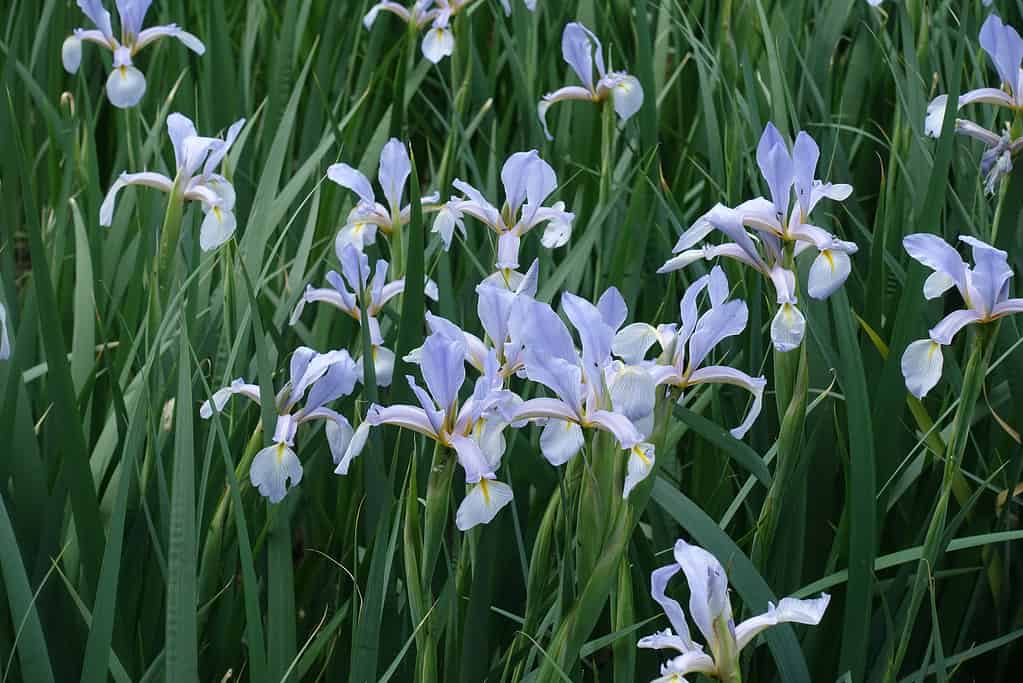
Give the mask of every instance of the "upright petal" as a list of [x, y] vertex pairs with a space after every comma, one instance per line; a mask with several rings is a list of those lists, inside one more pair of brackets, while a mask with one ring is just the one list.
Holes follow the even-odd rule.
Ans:
[[101, 0], [78, 0], [77, 4], [83, 12], [104, 35], [109, 39], [114, 39], [110, 14], [104, 7]]
[[1007, 262], [1008, 256], [1006, 252], [993, 247], [982, 241], [972, 237], [963, 235], [959, 239], [971, 246], [975, 265], [970, 271], [969, 283], [972, 289], [978, 293], [980, 301], [972, 301], [971, 305], [989, 314], [997, 303], [1006, 297], [1008, 292], [1008, 283], [1013, 274]]
[[400, 209], [405, 185], [411, 172], [411, 162], [405, 144], [392, 137], [385, 145], [380, 155], [379, 180], [384, 194], [392, 213]]
[[242, 129], [245, 125], [246, 119], [242, 118], [234, 122], [229, 128], [227, 132], [223, 143], [212, 150], [206, 160], [203, 171], [204, 178], [212, 176], [217, 168], [226, 156], [232, 146], [240, 134]]
[[285, 496], [289, 487], [297, 486], [301, 482], [303, 474], [302, 465], [294, 451], [284, 443], [276, 443], [258, 452], [254, 458], [250, 467], [250, 481], [269, 502], [273, 504], [279, 503]]
[[351, 394], [359, 377], [356, 368], [356, 364], [347, 351], [343, 349], [336, 353], [334, 360], [325, 374], [311, 386], [303, 413], [307, 414], [341, 397]]
[[764, 178], [768, 184], [776, 210], [781, 216], [786, 215], [790, 197], [790, 192], [794, 181], [793, 168], [793, 161], [790, 155], [785, 142], [774, 124], [769, 122], [765, 128], [758, 145], [756, 156], [758, 165]]
[[471, 487], [456, 512], [456, 527], [462, 532], [481, 524], [487, 524], [492, 521], [500, 510], [514, 499], [511, 487], [501, 482], [491, 479], [483, 478], [475, 485]]
[[979, 37], [980, 45], [989, 55], [999, 75], [1001, 83], [1009, 87], [1014, 95], [1019, 96], [1020, 67], [1023, 60], [1023, 39], [1013, 27], [1005, 24], [995, 13], [987, 18], [982, 26]]
[[121, 23], [122, 32], [128, 36], [138, 36], [141, 30], [147, 12], [151, 4], [152, 0], [117, 0], [116, 4]]
[[727, 580], [724, 569], [714, 556], [702, 548], [687, 543], [681, 539], [676, 542], [674, 550], [675, 559], [685, 573], [691, 596], [689, 605], [691, 616], [713, 651], [718, 650], [713, 645], [718, 640], [713, 626], [715, 620], [722, 618], [727, 622], [731, 620], [731, 609], [727, 591]]
[[599, 382], [599, 372], [609, 361], [615, 330], [605, 322], [600, 310], [590, 302], [569, 292], [563, 292], [561, 299], [562, 308], [579, 335], [582, 345], [584, 366], [591, 381]]
[[691, 370], [698, 368], [713, 348], [724, 339], [739, 334], [745, 329], [748, 319], [748, 309], [746, 303], [740, 300], [732, 300], [714, 308], [701, 317], [689, 341], [689, 350], [690, 354], [688, 365]]
[[422, 375], [431, 395], [441, 409], [447, 411], [453, 408], [457, 400], [459, 390], [465, 379], [465, 368], [466, 346], [464, 338], [452, 338], [439, 334], [432, 334], [427, 339], [422, 348], [420, 367]]
[[685, 616], [679, 603], [666, 595], [667, 584], [682, 568], [677, 562], [654, 570], [651, 575], [651, 596], [661, 607], [671, 624], [675, 634], [680, 639], [685, 650], [696, 649], [696, 645], [692, 640]]
[[574, 422], [564, 420], [550, 419], [541, 431], [540, 446], [543, 456], [555, 467], [561, 466], [573, 458], [582, 448], [585, 442], [581, 427]]
[[819, 148], [815, 141], [805, 131], [800, 131], [794, 143], [792, 157], [795, 187], [804, 222], [810, 211], [811, 193], [813, 189], [816, 169], [820, 154]]
[[593, 75], [594, 71], [593, 56], [595, 50], [598, 54], [602, 51], [602, 47], [595, 35], [581, 24], [576, 22], [570, 22], [564, 29], [562, 39], [562, 52], [565, 62], [569, 64], [589, 91], [594, 92], [594, 82]]
[[907, 389], [916, 397], [922, 399], [937, 383], [940, 379], [943, 366], [943, 359], [941, 347], [938, 343], [930, 339], [924, 339], [913, 342], [907, 346], [901, 360], [901, 367]]

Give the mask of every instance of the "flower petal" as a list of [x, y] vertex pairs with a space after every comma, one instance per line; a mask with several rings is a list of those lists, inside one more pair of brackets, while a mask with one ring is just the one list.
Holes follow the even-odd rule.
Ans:
[[142, 98], [146, 89], [146, 79], [140, 70], [130, 64], [113, 68], [106, 82], [106, 91], [108, 98], [112, 105], [118, 108], [129, 108], [135, 106]]
[[812, 298], [820, 300], [828, 298], [845, 282], [851, 271], [851, 260], [848, 254], [843, 251], [830, 249], [822, 249], [812, 264], [809, 272], [807, 292]]
[[788, 597], [782, 599], [777, 606], [769, 602], [766, 614], [753, 617], [744, 621], [735, 627], [735, 632], [739, 651], [752, 641], [755, 636], [770, 626], [782, 623], [798, 623], [812, 625], [819, 624], [830, 601], [830, 595], [823, 593], [818, 598], [805, 600]]
[[581, 449], [585, 442], [581, 427], [574, 422], [564, 420], [550, 419], [543, 428], [540, 439], [540, 446], [543, 456], [555, 467], [561, 466], [573, 458]]
[[802, 341], [805, 331], [806, 322], [804, 316], [794, 304], [788, 303], [782, 303], [771, 324], [771, 337], [775, 349], [781, 352], [786, 352], [798, 348]]
[[374, 204], [376, 200], [369, 180], [359, 171], [344, 163], [336, 163], [327, 168], [327, 176], [331, 181], [356, 193], [361, 200], [369, 204]]
[[642, 443], [632, 447], [629, 451], [627, 466], [627, 471], [624, 482], [623, 493], [623, 498], [628, 498], [631, 492], [636, 486], [647, 478], [653, 470], [655, 462], [654, 445], [647, 443]]
[[392, 137], [384, 146], [380, 157], [379, 174], [379, 181], [392, 213], [400, 209], [405, 185], [411, 172], [411, 162], [405, 144]]
[[250, 481], [270, 503], [275, 504], [281, 501], [285, 496], [289, 487], [289, 481], [292, 488], [301, 482], [303, 474], [302, 465], [294, 451], [284, 443], [276, 443], [258, 452], [254, 458], [250, 467]]
[[499, 481], [483, 478], [469, 490], [456, 512], [456, 527], [462, 532], [481, 524], [487, 524], [492, 521], [499, 511], [514, 499], [511, 487]]
[[901, 367], [907, 389], [916, 397], [922, 399], [937, 383], [941, 377], [943, 362], [941, 346], [929, 338], [913, 342], [907, 346], [901, 360]]

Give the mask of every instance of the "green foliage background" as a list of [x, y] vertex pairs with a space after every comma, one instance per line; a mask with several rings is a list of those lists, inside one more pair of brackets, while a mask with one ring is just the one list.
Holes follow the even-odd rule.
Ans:
[[[661, 655], [633, 647], [638, 637], [667, 625], [648, 596], [649, 574], [680, 535], [712, 550], [729, 571], [737, 614], [757, 613], [778, 597], [832, 592], [832, 604], [819, 628], [778, 627], [747, 660], [747, 681], [880, 680], [899, 641], [961, 389], [967, 334], [946, 355], [944, 382], [921, 404], [906, 393], [898, 363], [903, 349], [943, 314], [920, 296], [924, 270], [906, 258], [900, 239], [912, 231], [993, 236], [1019, 273], [1023, 176], [1016, 172], [997, 198], [984, 196], [975, 142], [923, 137], [924, 109], [934, 94], [993, 84], [994, 72], [975, 40], [987, 11], [978, 1], [887, 2], [880, 11], [859, 0], [543, 0], [533, 15], [517, 0], [508, 20], [495, 0], [484, 0], [457, 21], [458, 50], [436, 68], [424, 60], [399, 22], [383, 14], [371, 33], [361, 26], [368, 1], [157, 2], [147, 23], [176, 22], [203, 39], [209, 51], [201, 59], [167, 40], [138, 57], [150, 89], [138, 110], [112, 110], [102, 93], [110, 56], [87, 44], [78, 76], [61, 69], [60, 43], [86, 19], [69, 0], [9, 0], [0, 25], [0, 296], [8, 307], [14, 354], [0, 366], [0, 595], [0, 666], [7, 680], [413, 680], [419, 622], [439, 640], [443, 681], [545, 680], [629, 681], [655, 678]], [[525, 240], [523, 262], [540, 257], [542, 300], [568, 289], [589, 297], [614, 283], [629, 302], [632, 321], [671, 322], [684, 287], [710, 264], [670, 276], [654, 276], [681, 231], [718, 200], [731, 205], [765, 190], [753, 159], [756, 140], [769, 119], [788, 137], [805, 128], [821, 143], [821, 177], [856, 186], [852, 199], [821, 211], [822, 226], [860, 245], [849, 282], [829, 302], [806, 301], [809, 408], [794, 469], [782, 493], [776, 539], [758, 565], [749, 560], [757, 517], [775, 469], [780, 420], [772, 400], [744, 444], [716, 426], [739, 423], [746, 397], [727, 389], [700, 393], [676, 416], [646, 507], [608, 591], [592, 604], [597, 621], [575, 658], [548, 654], [553, 636], [589, 580], [571, 561], [579, 527], [544, 515], [566, 482], [540, 457], [534, 428], [511, 438], [504, 472], [517, 498], [491, 525], [463, 537], [449, 526], [428, 606], [410, 603], [402, 520], [418, 506], [402, 498], [407, 474], [424, 489], [431, 451], [408, 435], [382, 429], [348, 478], [336, 477], [322, 433], [303, 437], [304, 481], [272, 509], [250, 486], [243, 456], [261, 443], [268, 416], [240, 403], [212, 422], [195, 419], [200, 401], [235, 376], [275, 385], [294, 346], [359, 349], [358, 327], [324, 306], [289, 328], [287, 317], [307, 282], [319, 283], [334, 264], [333, 239], [354, 199], [323, 176], [336, 159], [375, 174], [380, 148], [391, 134], [411, 142], [421, 189], [450, 195], [450, 179], [463, 177], [495, 198], [502, 161], [513, 152], [537, 147], [559, 174], [559, 196], [578, 217], [571, 245], [551, 253]], [[944, 532], [949, 547], [931, 572], [897, 680], [1015, 680], [1022, 651], [1020, 499], [1006, 496], [1022, 479], [1023, 362], [1017, 321], [1002, 322]], [[197, 248], [198, 210], [186, 207], [176, 286], [167, 309], [154, 315], [150, 284], [166, 196], [150, 191], [124, 191], [111, 229], [98, 226], [99, 203], [120, 170], [174, 170], [164, 120], [170, 111], [185, 112], [207, 134], [245, 116], [251, 121], [227, 163], [239, 196], [237, 238], [210, 256]], [[579, 19], [601, 36], [615, 66], [639, 76], [647, 95], [643, 110], [611, 140], [604, 139], [599, 108], [572, 102], [550, 110], [555, 142], [546, 143], [535, 112], [539, 96], [572, 80], [560, 56], [561, 29]], [[494, 243], [474, 222], [447, 255], [414, 223], [407, 267], [425, 269], [441, 286], [435, 311], [478, 332], [473, 289], [488, 269]], [[729, 279], [752, 308], [748, 331], [731, 344], [728, 362], [774, 380], [767, 334], [771, 304], [758, 276], [728, 264]], [[424, 332], [413, 306], [411, 319], [388, 318], [407, 350]], [[366, 390], [338, 407], [347, 416], [363, 415], [373, 396]], [[996, 0], [1003, 20], [1022, 27], [1021, 3]], [[995, 127], [991, 109], [973, 108], [971, 115]]]

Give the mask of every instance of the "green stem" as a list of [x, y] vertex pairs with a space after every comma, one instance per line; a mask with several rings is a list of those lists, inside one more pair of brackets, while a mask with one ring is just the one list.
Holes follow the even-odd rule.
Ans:
[[987, 371], [990, 353], [997, 329], [996, 325], [981, 325], [973, 339], [968, 362], [964, 374], [959, 406], [954, 418], [952, 435], [946, 449], [943, 474], [939, 496], [928, 526], [920, 559], [910, 593], [908, 607], [903, 617], [901, 634], [894, 656], [890, 661], [884, 680], [888, 682], [895, 681], [909, 644], [916, 621], [916, 617], [928, 588], [928, 583], [936, 568], [937, 561], [947, 545], [945, 530], [948, 508], [955, 481], [960, 476], [962, 461], [968, 441], [976, 402], [979, 398]]
[[604, 206], [610, 196], [613, 167], [612, 163], [613, 143], [615, 131], [615, 115], [613, 101], [609, 98], [603, 103], [602, 122], [602, 136], [601, 169], [598, 206]]
[[169, 300], [174, 277], [176, 263], [175, 259], [181, 232], [184, 204], [184, 195], [183, 180], [180, 175], [175, 180], [169, 196], [163, 224], [160, 235], [160, 242], [157, 265], [157, 278], [159, 289], [159, 303], [161, 307], [165, 307]]
[[455, 458], [442, 444], [436, 443], [428, 479], [425, 508], [425, 519], [423, 537], [423, 555], [421, 581], [425, 592], [428, 596], [438, 557], [440, 553], [444, 532], [447, 528], [449, 503], [454, 470]]

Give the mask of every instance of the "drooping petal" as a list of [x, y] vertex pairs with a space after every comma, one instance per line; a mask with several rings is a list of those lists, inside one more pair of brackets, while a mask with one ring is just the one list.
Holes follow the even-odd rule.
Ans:
[[622, 122], [626, 122], [642, 108], [644, 97], [644, 92], [639, 80], [633, 76], [626, 74], [615, 79], [610, 89], [616, 113]]
[[[692, 640], [686, 619], [680, 604], [675, 600], [666, 595], [667, 584], [681, 570], [681, 566], [675, 562], [664, 567], [658, 568], [651, 573], [651, 596], [661, 607], [674, 629], [675, 637], [681, 641], [681, 651], [694, 650], [697, 646]], [[644, 646], [640, 643], [639, 647], [658, 647], [652, 644]]]
[[540, 444], [542, 454], [553, 466], [557, 467], [566, 463], [580, 451], [585, 442], [581, 427], [574, 422], [564, 420], [550, 419], [541, 431]]
[[717, 670], [716, 664], [711, 656], [699, 650], [686, 652], [672, 659], [661, 666], [661, 676], [652, 683], [685, 683], [686, 679], [681, 676], [691, 673], [704, 673], [713, 676]]
[[81, 39], [75, 35], [71, 35], [63, 41], [61, 52], [62, 65], [67, 73], [74, 74], [78, 71], [82, 58]]
[[802, 313], [793, 303], [782, 303], [773, 320], [770, 328], [772, 342], [775, 349], [781, 352], [786, 352], [798, 348], [802, 341], [805, 331], [806, 321]]
[[205, 215], [200, 231], [200, 247], [205, 253], [214, 250], [228, 241], [234, 233], [237, 227], [237, 219], [232, 211], [222, 209], [218, 206], [213, 206]]
[[344, 163], [337, 163], [328, 167], [327, 174], [328, 179], [356, 193], [361, 200], [369, 204], [375, 204], [375, 197], [369, 180], [359, 171]]
[[627, 464], [627, 471], [624, 482], [623, 493], [623, 498], [628, 498], [631, 492], [636, 486], [647, 478], [653, 470], [655, 461], [654, 445], [647, 443], [642, 443], [630, 448]]
[[472, 484], [494, 475], [493, 468], [491, 464], [477, 442], [471, 438], [456, 434], [450, 437], [451, 445], [455, 451], [458, 461], [464, 471], [467, 484]]
[[396, 426], [414, 431], [435, 440], [439, 438], [433, 422], [423, 409], [407, 405], [385, 406], [373, 405], [366, 415], [366, 423], [372, 426], [377, 426], [385, 424]]
[[396, 357], [394, 351], [382, 346], [374, 345], [371, 350], [375, 375], [378, 386], [388, 388], [392, 383]]
[[628, 418], [620, 413], [603, 410], [598, 410], [587, 416], [589, 425], [606, 431], [613, 435], [623, 449], [630, 449], [643, 441], [643, 436]]
[[943, 366], [943, 357], [940, 345], [929, 338], [913, 342], [907, 346], [901, 360], [901, 367], [907, 389], [916, 397], [922, 399], [937, 383], [940, 379]]
[[114, 209], [117, 195], [121, 189], [129, 185], [135, 185], [155, 188], [167, 193], [171, 192], [174, 183], [170, 178], [158, 173], [146, 172], [132, 174], [122, 173], [110, 188], [100, 207], [99, 221], [101, 226], [108, 227], [112, 224]]
[[140, 70], [130, 64], [113, 68], [106, 82], [106, 90], [108, 98], [112, 105], [118, 108], [129, 108], [135, 106], [142, 98], [146, 89], [146, 79]]
[[344, 476], [347, 475], [352, 463], [363, 451], [367, 442], [369, 433], [371, 426], [368, 422], [363, 422], [355, 431], [344, 450], [342, 457], [337, 462], [337, 466], [334, 470], [336, 474]]
[[769, 602], [767, 612], [744, 621], [735, 627], [735, 632], [739, 651], [752, 641], [755, 636], [767, 628], [780, 623], [798, 623], [812, 625], [819, 624], [830, 601], [830, 595], [823, 593], [816, 599], [804, 600], [788, 597], [782, 599], [777, 606]]
[[500, 510], [514, 499], [511, 487], [499, 481], [483, 478], [469, 490], [456, 512], [456, 527], [461, 531], [466, 531], [480, 524], [487, 524], [492, 521]]
[[250, 481], [255, 488], [273, 504], [279, 503], [285, 496], [289, 487], [297, 486], [301, 482], [303, 474], [302, 466], [295, 452], [284, 443], [276, 443], [256, 453], [250, 468]]
[[454, 50], [455, 42], [453, 32], [450, 27], [446, 25], [440, 26], [434, 25], [427, 32], [422, 41], [422, 53], [428, 60], [434, 64], [439, 63], [443, 58], [452, 54]]
[[405, 185], [411, 172], [411, 162], [405, 144], [392, 137], [385, 145], [380, 155], [379, 180], [384, 194], [392, 213], [400, 209]]
[[452, 203], [442, 206], [437, 213], [433, 224], [432, 231], [440, 235], [443, 243], [445, 251], [449, 250], [454, 234], [456, 227], [464, 238], [466, 235], [466, 228], [460, 211], [455, 208]]
[[550, 132], [547, 120], [547, 113], [551, 106], [558, 102], [573, 100], [593, 102], [593, 95], [587, 88], [578, 86], [566, 86], [552, 92], [545, 94], [537, 106], [537, 114], [543, 128], [545, 136], [548, 140], [554, 140], [553, 136]]
[[851, 272], [851, 260], [848, 254], [842, 251], [829, 249], [825, 249], [820, 251], [811, 266], [808, 277], [807, 293], [814, 299], [823, 300], [831, 296], [845, 281]]
[[[242, 395], [258, 403], [260, 402], [260, 389], [259, 385], [248, 384], [241, 378], [236, 378], [231, 384], [216, 391], [211, 398], [203, 403], [200, 408], [200, 418], [205, 419], [211, 419], [214, 410], [221, 412], [229, 399], [235, 395]], [[6, 323], [3, 330], [6, 331]]]
[[926, 233], [917, 233], [906, 236], [903, 240], [903, 246], [911, 257], [932, 270], [944, 273], [953, 280], [965, 297], [966, 291], [966, 273], [967, 267], [957, 251], [937, 235]]
[[715, 383], [728, 384], [740, 387], [750, 392], [753, 397], [753, 402], [746, 417], [740, 425], [730, 430], [731, 435], [737, 439], [742, 439], [752, 426], [761, 411], [766, 379], [762, 377], [754, 378], [738, 370], [725, 366], [707, 366], [692, 373], [689, 380], [690, 384]]
[[136, 43], [136, 50], [140, 49], [159, 39], [166, 37], [176, 38], [190, 50], [201, 57], [205, 52], [205, 46], [199, 38], [192, 34], [182, 29], [175, 24], [167, 24], [169, 25], [157, 26], [146, 29], [140, 32]]
[[520, 236], [514, 232], [506, 232], [501, 234], [498, 240], [497, 256], [496, 267], [501, 270], [507, 270], [511, 271], [517, 269], [519, 265], [518, 257], [521, 240]]

